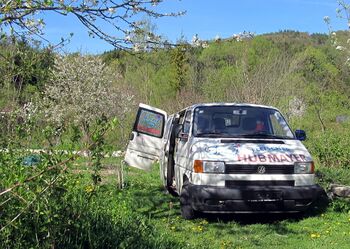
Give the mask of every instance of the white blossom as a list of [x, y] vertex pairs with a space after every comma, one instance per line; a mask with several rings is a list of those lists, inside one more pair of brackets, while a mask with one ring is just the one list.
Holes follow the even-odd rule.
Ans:
[[344, 51], [346, 50], [346, 48], [342, 46], [338, 45], [336, 48], [337, 50]]
[[299, 117], [303, 116], [306, 110], [306, 105], [303, 100], [294, 96], [289, 102], [289, 111], [291, 114], [291, 116]]
[[328, 16], [324, 16], [323, 20], [325, 21], [323, 22], [330, 23], [330, 17]]
[[200, 47], [201, 45], [201, 41], [198, 35], [199, 34], [195, 34], [193, 37], [191, 42], [194, 47]]
[[122, 77], [109, 68], [105, 66], [101, 59], [94, 56], [61, 56], [56, 58], [53, 74], [44, 92], [44, 100], [42, 104], [45, 115], [50, 121], [60, 124], [67, 122], [73, 123], [77, 125], [84, 123], [88, 124], [102, 117], [110, 118], [113, 117], [122, 117], [128, 110], [132, 104], [133, 95], [123, 91], [114, 85]]
[[134, 42], [133, 47], [134, 52], [140, 52], [141, 48], [141, 47], [139, 43], [135, 43]]
[[111, 13], [112, 14], [116, 12], [115, 8], [110, 8], [108, 9], [109, 13]]
[[152, 0], [152, 6], [157, 6], [159, 4], [159, 0]]

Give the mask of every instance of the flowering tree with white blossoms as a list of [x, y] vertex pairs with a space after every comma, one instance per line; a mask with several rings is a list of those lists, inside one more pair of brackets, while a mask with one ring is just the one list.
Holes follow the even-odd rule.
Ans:
[[[0, 0], [0, 31], [3, 33], [9, 33], [21, 36], [40, 36], [42, 39], [44, 34], [45, 21], [43, 17], [43, 13], [56, 13], [63, 16], [72, 15], [86, 28], [90, 36], [99, 38], [109, 43], [117, 48], [126, 49], [130, 49], [133, 43], [129, 38], [131, 34], [135, 33], [139, 34], [144, 31], [142, 29], [143, 22], [141, 20], [146, 16], [153, 18], [157, 18], [182, 15], [185, 12], [180, 12], [163, 13], [157, 10], [157, 6], [165, 0]], [[151, 43], [160, 43], [159, 37], [151, 32], [147, 31], [146, 37], [149, 38], [144, 42]]]
[[91, 126], [97, 121], [103, 119], [110, 120], [116, 118], [121, 121], [129, 110], [133, 103], [133, 95], [128, 91], [118, 86], [118, 82], [121, 78], [118, 74], [114, 72], [103, 63], [101, 59], [95, 56], [57, 56], [54, 70], [44, 92], [43, 109], [47, 119], [61, 126], [66, 123], [73, 124], [81, 128], [89, 142], [91, 138]]
[[324, 16], [324, 20], [328, 26], [329, 31], [332, 42], [332, 44], [337, 50], [342, 51], [346, 54], [346, 64], [350, 66], [350, 34], [349, 36], [350, 28], [350, 4], [348, 3], [344, 0], [338, 0], [337, 2], [339, 7], [336, 9], [337, 17], [345, 20], [347, 24], [346, 37], [345, 41], [344, 41], [338, 37], [336, 32], [333, 29], [331, 24], [331, 20], [329, 16]]

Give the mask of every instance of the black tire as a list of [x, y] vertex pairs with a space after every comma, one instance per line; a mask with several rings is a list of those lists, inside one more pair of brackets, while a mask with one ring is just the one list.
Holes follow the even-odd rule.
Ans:
[[184, 219], [188, 220], [195, 219], [196, 217], [196, 212], [192, 207], [190, 202], [190, 198], [189, 187], [188, 183], [184, 183], [180, 196], [180, 202], [181, 214]]

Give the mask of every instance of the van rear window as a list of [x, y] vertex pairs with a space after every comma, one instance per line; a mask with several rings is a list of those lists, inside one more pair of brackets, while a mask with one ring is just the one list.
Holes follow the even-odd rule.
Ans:
[[157, 137], [162, 137], [163, 133], [163, 131], [164, 115], [148, 110], [140, 108], [139, 111], [138, 115], [134, 129], [138, 132], [146, 134]]

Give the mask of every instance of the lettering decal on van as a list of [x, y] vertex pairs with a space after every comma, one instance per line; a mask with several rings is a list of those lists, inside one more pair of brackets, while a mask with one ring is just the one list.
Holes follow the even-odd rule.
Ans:
[[218, 147], [220, 146], [215, 145], [217, 146], [210, 146], [209, 148], [209, 146], [205, 148], [205, 151], [213, 155], [223, 155], [218, 151]]
[[212, 155], [229, 156], [236, 155], [240, 152], [239, 151], [240, 144], [232, 144], [224, 146], [220, 145], [210, 146], [205, 147], [205, 151]]
[[230, 149], [234, 155], [238, 154], [239, 150], [240, 144], [231, 144], [230, 147]]
[[242, 162], [250, 162], [257, 163], [259, 162], [264, 163], [268, 162], [270, 163], [274, 163], [279, 162], [277, 163], [292, 162], [303, 162], [307, 161], [306, 156], [302, 154], [260, 154], [256, 155], [242, 154], [238, 154], [237, 157], [237, 161]]
[[279, 146], [270, 146], [262, 145], [258, 145], [258, 147], [256, 148], [252, 148], [252, 150], [254, 153], [265, 152], [279, 152], [283, 153], [288, 152], [286, 153], [290, 153], [293, 151], [289, 148], [287, 148]]

